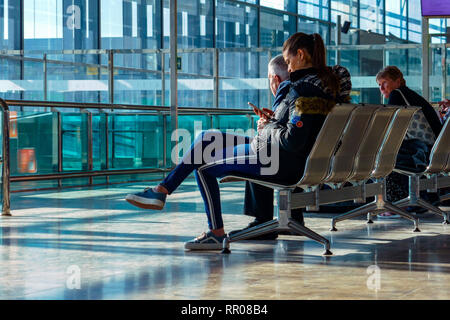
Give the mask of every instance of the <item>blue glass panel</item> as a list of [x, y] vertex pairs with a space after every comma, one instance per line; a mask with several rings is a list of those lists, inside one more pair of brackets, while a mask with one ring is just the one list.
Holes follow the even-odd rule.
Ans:
[[87, 125], [87, 114], [63, 113], [61, 114], [62, 126], [62, 149], [63, 171], [71, 171], [88, 170], [88, 144], [87, 134], [88, 130]]
[[406, 14], [407, 16], [406, 7], [406, 0], [392, 0], [390, 1], [386, 1], [386, 34], [390, 40], [395, 42], [398, 38], [403, 39], [407, 39], [406, 24]]
[[20, 2], [16, 0], [0, 0], [0, 48], [3, 50], [17, 50], [21, 49], [20, 20]]
[[142, 0], [138, 1], [118, 0], [101, 0], [101, 47], [109, 49], [134, 49], [157, 48], [161, 47], [161, 16], [161, 0]]
[[260, 5], [263, 6], [279, 10], [286, 11], [294, 13], [296, 13], [296, 1], [298, 0], [260, 0]]
[[11, 175], [45, 174], [57, 172], [58, 166], [57, 150], [58, 144], [58, 137], [55, 128], [55, 124], [57, 120], [56, 114], [51, 112], [46, 112], [43, 107], [40, 111], [10, 111], [10, 161]]
[[329, 11], [329, 0], [299, 0], [298, 3], [298, 14], [303, 15], [309, 17], [318, 18], [318, 19], [327, 21], [330, 18], [328, 17]]
[[279, 47], [283, 46], [284, 41], [288, 39], [290, 35], [294, 34], [296, 31], [296, 17], [294, 16], [284, 14], [276, 13], [272, 11], [264, 11], [262, 8], [261, 13], [260, 46], [265, 47]]
[[254, 47], [258, 46], [258, 22], [257, 9], [254, 7], [244, 5], [230, 1], [222, 0], [217, 0], [216, 15], [217, 19], [216, 42], [216, 47]]
[[162, 116], [139, 114], [124, 115], [111, 115], [111, 124], [109, 133], [110, 139], [110, 168], [118, 169], [131, 168], [155, 168], [162, 167], [163, 163], [163, 144], [164, 146]]

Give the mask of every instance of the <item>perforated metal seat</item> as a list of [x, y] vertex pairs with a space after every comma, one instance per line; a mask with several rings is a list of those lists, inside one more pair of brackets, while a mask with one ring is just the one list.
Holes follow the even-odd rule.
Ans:
[[376, 117], [376, 113], [381, 107], [372, 105], [357, 108], [352, 113], [340, 142], [339, 148], [332, 157], [330, 171], [327, 177], [321, 182], [339, 186], [343, 183], [349, 181], [350, 176], [354, 170], [354, 164], [359, 152], [361, 145], [364, 140], [367, 133], [373, 123], [371, 120]]
[[377, 109], [374, 117], [372, 117], [369, 127], [355, 159], [353, 169], [350, 175], [348, 176], [347, 181], [365, 181], [371, 178], [371, 174], [376, 167], [376, 162], [378, 153], [382, 145], [390, 126], [391, 122], [396, 115], [399, 109], [396, 107], [382, 107]]
[[[385, 110], [381, 110], [375, 114], [370, 127], [362, 145], [359, 150], [359, 153], [355, 162], [353, 174], [349, 176], [352, 179], [362, 179], [361, 183], [361, 187], [364, 192], [365, 187], [364, 182], [370, 179], [381, 185], [380, 193], [375, 195], [375, 200], [372, 202], [333, 218], [330, 231], [337, 231], [335, 223], [365, 214], [368, 214], [368, 223], [372, 222], [371, 217], [381, 212], [390, 211], [394, 212], [405, 218], [414, 222], [414, 232], [419, 231], [417, 218], [386, 200], [385, 177], [393, 171], [397, 155], [401, 144], [406, 134], [407, 129], [413, 116], [420, 109], [413, 107], [404, 108], [400, 107], [386, 107]], [[379, 137], [375, 139], [377, 150], [371, 140], [378, 132], [384, 137], [382, 143]], [[361, 159], [372, 159], [371, 162], [361, 166]], [[363, 192], [361, 197], [365, 200], [365, 193]], [[383, 127], [381, 124], [383, 118], [385, 122]], [[367, 174], [371, 167], [374, 169], [368, 174]], [[390, 127], [385, 127], [388, 122]], [[395, 109], [397, 110], [392, 114]]]

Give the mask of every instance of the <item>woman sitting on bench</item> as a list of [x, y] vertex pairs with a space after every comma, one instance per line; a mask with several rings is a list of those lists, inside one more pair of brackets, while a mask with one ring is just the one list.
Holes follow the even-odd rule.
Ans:
[[[302, 175], [307, 158], [327, 115], [335, 104], [336, 96], [339, 91], [339, 83], [335, 74], [326, 65], [326, 56], [324, 42], [319, 34], [296, 33], [286, 40], [283, 47], [283, 56], [288, 66], [292, 83], [288, 95], [280, 104], [270, 119], [258, 122], [258, 133], [252, 141], [249, 137], [239, 137], [211, 130], [204, 132], [196, 139], [188, 152], [183, 156], [182, 160], [158, 186], [146, 189], [141, 193], [127, 195], [126, 199], [129, 203], [142, 208], [160, 210], [164, 207], [166, 196], [172, 194], [189, 175], [194, 172], [205, 206], [208, 221], [209, 231], [186, 243], [184, 248], [192, 250], [222, 250], [222, 242], [226, 235], [224, 229], [221, 211], [219, 188], [217, 179], [232, 174], [287, 184], [296, 183]], [[224, 147], [211, 153], [213, 143]]]
[[[406, 136], [400, 148], [396, 162], [396, 168], [400, 169], [405, 168], [411, 171], [420, 172], [424, 170], [428, 163], [428, 158], [432, 147], [442, 127], [439, 117], [431, 105], [421, 96], [406, 86], [406, 82], [401, 71], [395, 66], [387, 66], [377, 74], [376, 79], [382, 94], [386, 99], [389, 105], [413, 106], [418, 106], [422, 108], [415, 115], [407, 131]], [[387, 199], [391, 202], [395, 202], [408, 196], [408, 177], [394, 172], [387, 177]], [[380, 218], [388, 219], [397, 218], [401, 216], [388, 212], [377, 215]], [[408, 207], [407, 211], [417, 210], [414, 207]]]

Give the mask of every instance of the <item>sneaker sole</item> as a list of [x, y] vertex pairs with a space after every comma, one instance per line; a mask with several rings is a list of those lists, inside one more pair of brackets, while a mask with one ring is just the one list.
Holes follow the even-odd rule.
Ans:
[[129, 196], [127, 196], [125, 200], [131, 204], [137, 207], [145, 209], [160, 210], [164, 209], [164, 202], [163, 202], [159, 200], [155, 200], [149, 201], [149, 199], [144, 199], [147, 201], [153, 203], [143, 203], [140, 197], [137, 197], [133, 195]]

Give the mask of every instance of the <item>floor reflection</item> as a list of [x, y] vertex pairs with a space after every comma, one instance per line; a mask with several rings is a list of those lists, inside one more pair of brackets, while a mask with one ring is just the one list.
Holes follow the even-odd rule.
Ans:
[[[282, 236], [273, 241], [243, 241], [231, 243], [231, 255], [225, 255], [215, 252], [188, 252], [183, 250], [183, 243], [205, 230], [206, 221], [203, 211], [196, 205], [201, 203], [200, 196], [193, 183], [184, 185], [171, 204], [161, 212], [137, 210], [123, 201], [124, 195], [139, 186], [119, 186], [93, 190], [91, 195], [83, 189], [78, 200], [76, 191], [70, 189], [70, 196], [52, 192], [51, 197], [45, 199], [45, 192], [37, 194], [12, 194], [13, 216], [0, 219], [0, 299], [450, 299], [450, 228], [442, 225], [439, 216], [421, 220], [422, 233], [413, 233], [409, 221], [376, 221], [368, 226], [363, 219], [345, 221], [339, 227], [339, 232], [328, 232], [332, 215], [306, 214], [306, 225], [331, 240], [333, 254], [330, 258], [322, 256], [323, 246], [304, 237]], [[223, 203], [225, 225], [231, 230], [248, 224], [249, 218], [239, 214], [243, 187], [234, 183], [226, 193], [237, 193], [239, 198]], [[375, 291], [368, 286], [368, 280], [375, 265], [379, 270], [380, 289]], [[70, 286], [74, 275], [67, 271], [74, 266], [79, 269], [79, 289]], [[185, 192], [190, 194], [190, 203], [184, 203]]]

